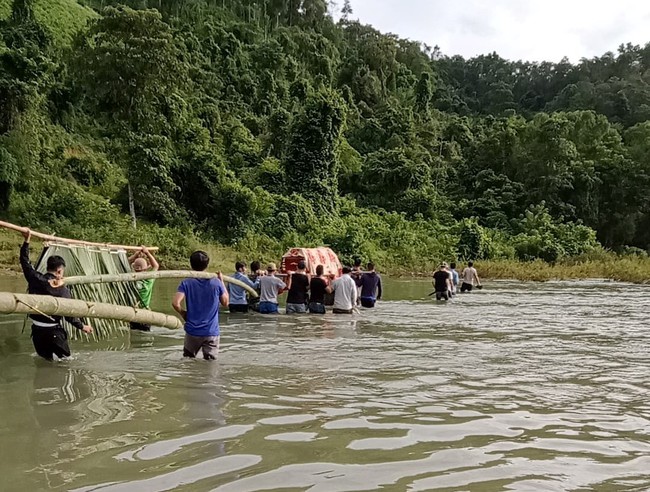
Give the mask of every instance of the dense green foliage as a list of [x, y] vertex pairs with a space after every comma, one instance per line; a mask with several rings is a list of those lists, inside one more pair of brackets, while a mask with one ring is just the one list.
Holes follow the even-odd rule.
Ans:
[[[413, 265], [437, 258], [507, 258], [556, 260], [588, 253], [602, 245], [610, 249], [649, 248], [650, 144], [650, 47], [624, 46], [616, 53], [574, 64], [508, 62], [495, 54], [469, 59], [451, 57], [349, 20], [350, 6], [346, 1], [340, 21], [332, 20], [325, 0], [123, 0], [127, 7], [111, 1], [32, 0], [0, 0], [0, 99], [0, 205], [5, 216], [24, 224], [92, 239], [156, 242], [172, 253], [183, 253], [193, 236], [275, 256], [288, 246], [329, 244], [348, 259], [357, 254], [389, 265]], [[139, 229], [129, 227], [129, 188]]]

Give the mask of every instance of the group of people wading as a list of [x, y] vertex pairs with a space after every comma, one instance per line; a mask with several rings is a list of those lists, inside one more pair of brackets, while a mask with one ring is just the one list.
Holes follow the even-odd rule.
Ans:
[[352, 314], [358, 305], [368, 308], [374, 307], [377, 300], [381, 299], [382, 291], [381, 277], [376, 272], [373, 263], [368, 263], [366, 271], [362, 271], [358, 264], [355, 268], [343, 267], [341, 276], [335, 279], [331, 276], [324, 276], [324, 265], [317, 265], [314, 277], [308, 273], [306, 262], [302, 260], [298, 262], [296, 272], [289, 272], [284, 280], [278, 276], [275, 263], [269, 263], [265, 271], [261, 270], [259, 261], [250, 264], [251, 273], [247, 274], [246, 265], [240, 261], [236, 263], [233, 277], [249, 287], [258, 291], [259, 298], [251, 298], [243, 287], [233, 284], [228, 285], [229, 299], [229, 312], [234, 313], [246, 313], [251, 309], [263, 314], [279, 314], [279, 296], [286, 292], [286, 314], [299, 314], [304, 313], [325, 314], [326, 295], [333, 295], [333, 314]]
[[[231, 313], [247, 313], [251, 308], [263, 314], [278, 313], [278, 295], [288, 291], [286, 312], [325, 314], [325, 296], [330, 293], [334, 295], [333, 313], [352, 314], [358, 303], [367, 308], [373, 307], [382, 294], [381, 279], [370, 262], [366, 271], [361, 271], [359, 262], [354, 269], [343, 267], [341, 278], [333, 279], [323, 275], [323, 266], [319, 264], [313, 277], [306, 273], [306, 264], [300, 261], [296, 272], [291, 272], [287, 277], [286, 283], [276, 275], [277, 269], [274, 263], [269, 263], [265, 272], [261, 271], [259, 262], [251, 263], [251, 275], [247, 275], [244, 263], [236, 262], [234, 278], [259, 292], [259, 300], [256, 304], [243, 287], [231, 283], [226, 289], [221, 272], [212, 278], [186, 278], [180, 284], [172, 301], [172, 306], [184, 320], [185, 333], [183, 356], [194, 358], [200, 351], [205, 359], [215, 359], [219, 349], [219, 306], [227, 307]], [[55, 255], [48, 257], [45, 274], [37, 271], [29, 261], [31, 232], [27, 229], [23, 232], [24, 240], [20, 250], [20, 262], [30, 294], [45, 295], [70, 299], [72, 294], [63, 281], [66, 264], [63, 258]], [[69, 357], [71, 353], [67, 333], [61, 323], [61, 316], [51, 316], [40, 313], [29, 315], [32, 322], [32, 338], [37, 354], [47, 360]], [[144, 246], [127, 260], [135, 272], [155, 271], [159, 269], [159, 265], [152, 253]], [[136, 281], [139, 299], [136, 307], [150, 309], [154, 279]], [[211, 258], [204, 251], [196, 251], [189, 257], [192, 270], [199, 272], [207, 270]], [[66, 317], [66, 321], [79, 330], [87, 334], [93, 333], [93, 328], [78, 318]], [[149, 331], [151, 326], [131, 322], [131, 330]]]
[[[433, 281], [434, 291], [429, 295], [435, 295], [438, 301], [451, 299], [460, 290], [461, 293], [471, 292], [475, 286], [480, 289], [481, 285], [477, 272], [473, 265], [473, 262], [469, 261], [466, 268], [461, 272], [460, 277], [456, 269], [456, 263], [447, 264], [446, 262], [441, 263], [433, 275]], [[463, 279], [459, 289], [458, 287], [460, 279]]]
[[[228, 308], [231, 313], [248, 313], [251, 309], [263, 314], [279, 314], [278, 297], [287, 291], [286, 314], [301, 313], [325, 314], [326, 296], [333, 296], [332, 312], [336, 314], [352, 314], [360, 304], [363, 308], [373, 308], [382, 295], [382, 281], [373, 264], [368, 262], [365, 272], [361, 268], [361, 261], [356, 261], [353, 267], [344, 266], [341, 277], [325, 276], [323, 265], [317, 265], [314, 277], [306, 272], [306, 262], [300, 261], [295, 272], [290, 272], [284, 280], [277, 275], [276, 265], [270, 262], [264, 272], [258, 262], [252, 262], [249, 274], [244, 263], [237, 261], [233, 278], [259, 293], [259, 299], [249, 295], [243, 286], [230, 283], [226, 289], [221, 272], [211, 278], [187, 278], [182, 280], [172, 301], [172, 307], [184, 320], [185, 333], [183, 351], [185, 357], [194, 358], [201, 352], [205, 360], [215, 359], [218, 353], [220, 336], [219, 315], [220, 306]], [[49, 256], [45, 274], [38, 272], [32, 265], [29, 258], [30, 230], [23, 232], [24, 240], [20, 252], [20, 263], [31, 294], [71, 298], [70, 290], [63, 284], [65, 261], [61, 256]], [[33, 343], [38, 355], [48, 360], [71, 356], [67, 334], [61, 323], [61, 315], [31, 314]], [[437, 300], [449, 300], [458, 290], [459, 276], [453, 264], [442, 263], [434, 275], [433, 281]], [[152, 253], [143, 247], [128, 259], [134, 272], [158, 271], [159, 265]], [[480, 287], [480, 281], [474, 265], [470, 261], [459, 277], [463, 279], [459, 292], [470, 292], [474, 286]], [[138, 281], [136, 285], [139, 297], [138, 307], [150, 309], [154, 279]], [[204, 251], [196, 251], [189, 257], [192, 270], [199, 272], [207, 270], [211, 258]], [[66, 321], [79, 330], [87, 334], [93, 333], [93, 328], [78, 318], [66, 317]], [[133, 330], [150, 331], [149, 325], [130, 323]]]

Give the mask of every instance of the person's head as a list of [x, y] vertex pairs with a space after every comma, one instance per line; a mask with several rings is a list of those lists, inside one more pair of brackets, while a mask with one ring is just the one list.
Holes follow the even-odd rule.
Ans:
[[245, 272], [246, 268], [245, 264], [243, 262], [239, 262], [239, 261], [235, 263], [235, 270], [238, 272]]
[[149, 266], [147, 262], [144, 258], [138, 258], [133, 261], [132, 267], [135, 272], [142, 272], [146, 270], [147, 270], [148, 266]]
[[61, 256], [55, 255], [48, 258], [46, 268], [47, 268], [47, 272], [53, 275], [58, 279], [62, 279], [63, 278], [66, 265], [65, 260]]
[[274, 274], [277, 270], [276, 264], [272, 262], [267, 265], [267, 272], [270, 274]]
[[306, 263], [304, 260], [300, 260], [297, 265], [297, 269], [300, 271], [304, 271], [306, 268]]
[[441, 271], [445, 270], [446, 266], [445, 267], [445, 263], [441, 263], [438, 268], [439, 271]]
[[318, 265], [316, 268], [316, 275], [318, 276], [322, 276], [324, 272], [324, 266], [322, 265]]
[[471, 261], [468, 262], [468, 267], [473, 267], [473, 262]]
[[450, 263], [450, 267], [452, 270], [457, 268], [455, 267], [457, 266], [455, 262], [451, 262], [453, 263]]
[[356, 268], [360, 268], [362, 263], [362, 260], [360, 258], [356, 258], [354, 261], [354, 267]]
[[257, 272], [261, 269], [261, 265], [259, 261], [254, 261], [250, 264], [250, 268], [251, 272]]
[[443, 269], [448, 269], [449, 267], [447, 263], [446, 262], [442, 262], [441, 266], [442, 266]]
[[371, 272], [375, 270], [375, 265], [371, 262], [370, 261], [367, 265], [367, 271]]
[[190, 257], [190, 264], [192, 269], [196, 271], [202, 271], [206, 270], [209, 264], [210, 259], [206, 252], [202, 251], [195, 251]]
[[352, 271], [350, 267], [348, 266], [344, 266], [342, 269], [342, 274], [350, 274]]

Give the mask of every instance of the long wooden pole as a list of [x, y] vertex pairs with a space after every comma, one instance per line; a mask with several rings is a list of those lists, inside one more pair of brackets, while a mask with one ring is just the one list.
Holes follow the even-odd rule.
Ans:
[[[64, 279], [64, 284], [70, 286], [76, 285], [127, 282], [132, 282], [140, 280], [168, 278], [216, 278], [218, 274], [207, 272], [188, 271], [176, 270], [160, 270], [135, 273], [96, 275], [90, 276], [72, 276]], [[258, 297], [258, 293], [248, 285], [241, 281], [228, 276], [223, 276], [224, 282], [239, 286], [247, 291], [254, 297]]]
[[[32, 236], [48, 241], [56, 243], [70, 244], [84, 246], [92, 246], [113, 249], [134, 250], [141, 250], [140, 246], [117, 245], [109, 243], [100, 243], [84, 241], [80, 240], [63, 238], [34, 231], [31, 231]], [[28, 228], [16, 225], [8, 222], [0, 221], [0, 227], [4, 227], [4, 228], [17, 231], [22, 233], [28, 230]], [[149, 247], [149, 251], [157, 251], [159, 247]]]
[[85, 318], [101, 318], [112, 319], [125, 322], [133, 322], [163, 327], [171, 329], [179, 329], [183, 327], [182, 321], [176, 317], [157, 312], [125, 306], [48, 296], [35, 295], [0, 292], [0, 314], [43, 314], [51, 316], [65, 316]]

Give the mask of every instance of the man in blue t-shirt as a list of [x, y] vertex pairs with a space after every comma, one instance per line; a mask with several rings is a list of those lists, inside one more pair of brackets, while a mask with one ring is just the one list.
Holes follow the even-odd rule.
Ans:
[[[220, 303], [224, 307], [228, 306], [229, 300], [228, 292], [224, 286], [221, 272], [218, 272], [218, 278], [205, 279], [193, 278], [184, 279], [179, 286], [172, 302], [173, 307], [185, 321], [184, 357], [194, 358], [201, 349], [205, 360], [215, 360], [218, 353], [220, 332], [218, 315]], [[209, 257], [204, 251], [196, 251], [190, 257], [191, 268], [196, 271], [205, 271], [209, 264]], [[186, 309], [181, 308], [184, 299], [185, 301]]]
[[[228, 285], [229, 301], [229, 309], [230, 313], [248, 313], [249, 307], [249, 302], [247, 298], [247, 291], [241, 286], [231, 283]], [[253, 283], [246, 274], [246, 265], [242, 262], [236, 262], [235, 267], [235, 271], [233, 278], [238, 280], [256, 290], [259, 286], [259, 278]]]

